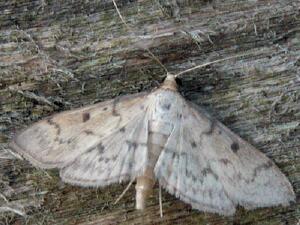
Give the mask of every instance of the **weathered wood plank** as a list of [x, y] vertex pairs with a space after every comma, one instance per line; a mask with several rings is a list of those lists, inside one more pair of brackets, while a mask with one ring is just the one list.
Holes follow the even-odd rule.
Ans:
[[[299, 75], [300, 31], [299, 1], [288, 0], [248, 1], [235, 0], [227, 1], [149, 1], [116, 1], [128, 25], [134, 30], [134, 34], [126, 29], [117, 14], [111, 0], [99, 1], [35, 1], [23, 0], [19, 1], [0, 1], [0, 183], [0, 224], [186, 224], [297, 224], [299, 220], [300, 164], [299, 150], [300, 146], [300, 79]], [[118, 184], [99, 189], [91, 189], [76, 187], [62, 183], [56, 170], [44, 171], [34, 168], [26, 161], [22, 161], [8, 152], [7, 143], [15, 132], [38, 120], [56, 112], [89, 104], [118, 96], [153, 89], [163, 78], [166, 72], [144, 51], [145, 46], [153, 52], [170, 72], [178, 72], [207, 61], [244, 53], [253, 54], [239, 59], [231, 60], [194, 71], [182, 77], [181, 93], [188, 99], [207, 108], [213, 115], [274, 160], [291, 182], [298, 197], [296, 203], [287, 208], [278, 207], [247, 211], [240, 209], [235, 216], [228, 218], [196, 211], [164, 192], [163, 197], [164, 218], [159, 218], [158, 194], [156, 188], [145, 213], [134, 211], [134, 186], [116, 206], [112, 204], [126, 186]]]

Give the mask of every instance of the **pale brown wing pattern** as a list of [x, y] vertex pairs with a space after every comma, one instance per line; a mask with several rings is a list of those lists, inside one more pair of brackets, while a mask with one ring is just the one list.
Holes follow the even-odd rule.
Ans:
[[[222, 124], [214, 119], [209, 124], [209, 128], [206, 133], [200, 135], [200, 139], [202, 138], [203, 146], [208, 146], [204, 148], [204, 153], [208, 158], [212, 169], [218, 176], [230, 198], [236, 205], [241, 205], [248, 209], [276, 205], [287, 205], [296, 198], [291, 185], [285, 176], [273, 162], [272, 160], [267, 157], [250, 144], [231, 131]], [[196, 111], [198, 107], [191, 105], [191, 108], [198, 120], [206, 115], [201, 109]]]
[[177, 101], [177, 104], [179, 104], [178, 119], [175, 123], [175, 127], [166, 144], [164, 149], [161, 154], [156, 165], [155, 170], [156, 177], [162, 185], [169, 192], [175, 195], [185, 202], [191, 204], [193, 208], [203, 211], [212, 212], [228, 215], [234, 214], [235, 210], [234, 204], [228, 197], [226, 191], [223, 186], [218, 177], [210, 167], [210, 163], [204, 153], [202, 144], [197, 134], [203, 133], [208, 127], [209, 119], [203, 118], [200, 124], [199, 121], [195, 121], [183, 99], [181, 101]]
[[130, 180], [134, 178], [139, 174], [143, 172], [147, 162], [147, 151], [148, 129], [148, 125], [147, 112], [133, 119], [119, 130], [100, 140], [97, 144], [86, 151], [79, 156], [71, 163], [60, 171], [60, 175], [63, 181], [82, 186], [104, 186], [116, 182], [120, 182]]
[[147, 93], [140, 93], [134, 95], [121, 97], [108, 101], [74, 110], [63, 112], [55, 115], [47, 119], [37, 122], [15, 137], [10, 146], [30, 161], [35, 165], [44, 168], [59, 168], [63, 167], [73, 160], [79, 155], [96, 145], [101, 139], [114, 133], [126, 125], [130, 121], [142, 114], [144, 114], [148, 103], [148, 97]]
[[[183, 100], [182, 111], [182, 117], [177, 121], [178, 127], [170, 137], [164, 150], [159, 159], [155, 169], [157, 177], [166, 189], [194, 207], [200, 210], [220, 213], [221, 214], [230, 215], [234, 213], [236, 204], [242, 205], [247, 208], [251, 208], [275, 205], [281, 204], [286, 205], [295, 198], [291, 185], [286, 178], [272, 161], [259, 151], [236, 135], [218, 121], [212, 119], [198, 107]], [[180, 129], [182, 133], [178, 133]]]

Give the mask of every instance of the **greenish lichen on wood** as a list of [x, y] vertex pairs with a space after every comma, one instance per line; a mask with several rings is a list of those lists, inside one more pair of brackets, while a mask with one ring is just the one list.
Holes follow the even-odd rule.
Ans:
[[[111, 0], [99, 1], [24, 1], [0, 1], [0, 192], [0, 224], [193, 224], [295, 224], [299, 221], [300, 161], [299, 151], [300, 131], [300, 79], [299, 75], [300, 57], [300, 25], [299, 2], [291, 0], [247, 1], [162, 1], [158, 0], [130, 1], [121, 0], [117, 3], [126, 21], [135, 33], [128, 31], [119, 18]], [[250, 54], [238, 59], [230, 60], [191, 72], [181, 77], [182, 84], [181, 93], [188, 99], [204, 107], [227, 126], [269, 156], [289, 178], [298, 197], [297, 202], [286, 208], [278, 207], [247, 211], [241, 208], [234, 217], [227, 218], [212, 214], [199, 212], [164, 192], [163, 197], [164, 218], [159, 218], [158, 191], [156, 186], [145, 213], [134, 210], [135, 191], [133, 186], [117, 205], [113, 204], [127, 184], [117, 184], [97, 189], [75, 187], [61, 182], [57, 170], [40, 170], [21, 160], [8, 149], [7, 144], [14, 133], [35, 121], [57, 112], [109, 99], [117, 96], [153, 89], [162, 81], [165, 72], [143, 48], [149, 48], [170, 72], [179, 72], [201, 63], [244, 53]]]

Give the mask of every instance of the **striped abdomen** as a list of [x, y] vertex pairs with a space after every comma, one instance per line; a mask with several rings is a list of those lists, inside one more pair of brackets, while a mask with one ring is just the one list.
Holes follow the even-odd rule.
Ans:
[[148, 161], [146, 169], [143, 174], [137, 178], [136, 191], [136, 209], [145, 209], [145, 202], [147, 198], [152, 191], [153, 187], [155, 183], [154, 168], [160, 154], [163, 149], [168, 138], [173, 128], [172, 124], [166, 123], [160, 121], [151, 120], [149, 123], [149, 133], [147, 146], [148, 148]]

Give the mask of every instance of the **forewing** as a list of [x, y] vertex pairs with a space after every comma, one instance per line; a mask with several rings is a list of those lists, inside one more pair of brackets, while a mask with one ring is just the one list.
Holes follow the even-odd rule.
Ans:
[[125, 181], [132, 179], [143, 172], [144, 168], [147, 164], [147, 151], [148, 129], [148, 112], [144, 115], [142, 114], [132, 120], [118, 131], [111, 134], [83, 153], [79, 156], [69, 165], [61, 170], [60, 175], [63, 181], [73, 184], [84, 186], [103, 186], [111, 183]]
[[294, 194], [290, 185], [286, 178], [273, 163], [273, 162], [249, 144], [233, 133], [219, 122], [212, 119], [202, 110], [190, 103], [182, 100], [182, 105], [178, 105], [181, 109], [182, 116], [176, 123], [174, 130], [158, 160], [155, 170], [156, 176], [165, 188], [170, 192], [199, 210], [220, 213], [218, 214], [230, 215], [235, 212], [235, 205], [241, 204], [247, 208], [251, 208], [281, 204], [285, 204], [294, 199]]
[[212, 120], [200, 109], [189, 103], [190, 115], [199, 121], [207, 119], [206, 130], [199, 135], [199, 140], [203, 149], [204, 154], [206, 155], [212, 169], [218, 176], [222, 183], [224, 188], [228, 194], [229, 198], [237, 205], [241, 205], [248, 209], [267, 206], [278, 205], [288, 205], [290, 201], [294, 201], [295, 197], [292, 187], [288, 180], [281, 172], [277, 166], [266, 156], [251, 145], [235, 134], [218, 121]]
[[[211, 120], [207, 125], [207, 130], [201, 133], [199, 137], [202, 144], [204, 153], [207, 157], [210, 163], [211, 168], [218, 176], [229, 198], [237, 205], [241, 205], [248, 209], [260, 207], [279, 205], [280, 204], [285, 206], [296, 199], [291, 185], [285, 176], [271, 160], [247, 142], [242, 139], [216, 120]], [[191, 104], [190, 111], [200, 122], [202, 118], [208, 118], [201, 108], [197, 110], [195, 106]]]
[[[233, 214], [235, 210], [233, 202], [229, 199], [225, 190], [217, 174], [215, 174], [211, 167], [206, 155], [205, 155], [201, 146], [201, 142], [197, 135], [204, 131], [206, 127], [200, 126], [199, 122], [194, 120], [191, 114], [188, 113], [187, 105], [185, 103], [183, 98], [181, 101], [177, 101], [178, 107], [178, 120], [174, 122], [174, 129], [169, 138], [159, 158], [155, 167], [155, 174], [160, 183], [172, 194], [184, 201], [192, 205], [192, 207], [202, 211], [221, 213], [227, 215]], [[208, 123], [207, 118], [201, 123]]]
[[96, 145], [100, 140], [112, 135], [125, 126], [134, 119], [138, 118], [146, 113], [149, 96], [145, 93], [138, 94], [122, 97], [74, 110], [63, 112], [41, 121], [34, 124], [18, 135], [14, 138], [10, 146], [15, 150], [20, 153], [34, 165], [44, 168], [61, 168], [72, 162], [75, 158]]

